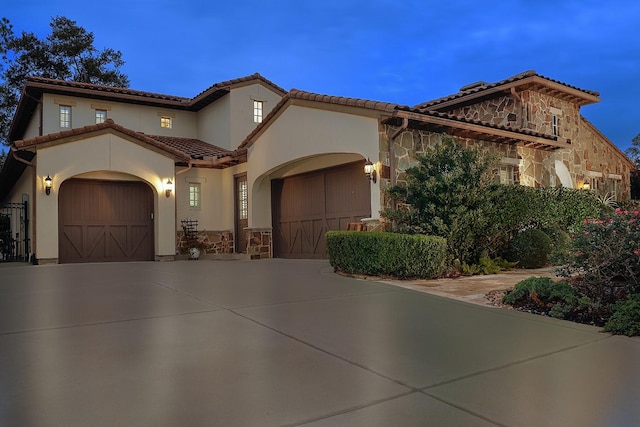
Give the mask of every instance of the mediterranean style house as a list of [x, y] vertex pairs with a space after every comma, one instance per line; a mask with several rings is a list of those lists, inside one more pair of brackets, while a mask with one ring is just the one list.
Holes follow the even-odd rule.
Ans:
[[10, 220], [17, 255], [43, 263], [94, 262], [140, 260], [172, 260], [184, 245], [183, 221], [197, 222], [198, 235], [210, 254], [244, 254], [248, 257], [325, 258], [324, 232], [354, 225], [371, 230], [381, 226], [380, 211], [385, 205], [384, 187], [403, 182], [404, 172], [428, 146], [451, 134], [466, 145], [479, 145], [502, 157], [496, 177], [500, 182], [532, 186], [559, 186], [588, 189], [620, 199], [629, 199], [632, 163], [620, 150], [579, 113], [581, 106], [601, 101], [597, 92], [581, 89], [528, 71], [496, 83], [479, 82], [462, 87], [458, 93], [411, 107], [391, 103], [316, 94], [293, 89], [288, 92], [258, 74], [218, 83], [191, 99], [112, 87], [31, 77], [27, 80], [10, 131], [11, 150], [0, 175], [0, 206], [21, 206], [21, 213]]

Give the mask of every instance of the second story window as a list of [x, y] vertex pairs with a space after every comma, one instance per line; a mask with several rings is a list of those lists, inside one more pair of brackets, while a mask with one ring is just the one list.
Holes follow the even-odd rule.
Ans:
[[103, 123], [106, 121], [107, 117], [107, 111], [105, 110], [96, 109], [95, 112], [95, 122], [96, 124]]
[[559, 135], [558, 130], [558, 117], [555, 115], [553, 115], [552, 118], [552, 133], [554, 136], [558, 136]]
[[60, 128], [71, 128], [71, 106], [60, 105]]
[[172, 128], [172, 118], [168, 116], [161, 116], [160, 119], [160, 124], [162, 128]]
[[200, 191], [201, 189], [200, 184], [196, 183], [190, 183], [189, 186], [189, 207], [192, 208], [200, 208]]
[[254, 123], [261, 123], [263, 119], [263, 101], [259, 101], [255, 100], [253, 102], [253, 117]]

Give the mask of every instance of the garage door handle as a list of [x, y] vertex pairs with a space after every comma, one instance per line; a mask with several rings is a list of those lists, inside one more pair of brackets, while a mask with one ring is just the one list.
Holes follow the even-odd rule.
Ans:
[[150, 214], [150, 219], [153, 220], [154, 218], [154, 214], [152, 211]]

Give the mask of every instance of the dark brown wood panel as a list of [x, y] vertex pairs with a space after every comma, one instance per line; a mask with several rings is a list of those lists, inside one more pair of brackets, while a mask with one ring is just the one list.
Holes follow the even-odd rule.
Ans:
[[153, 209], [153, 191], [143, 182], [86, 180], [73, 179], [64, 182], [61, 186], [59, 197], [59, 263], [86, 262], [135, 261], [154, 260]]
[[274, 252], [276, 257], [287, 258], [326, 258], [326, 245], [325, 232], [333, 230], [346, 230], [349, 223], [371, 216], [370, 205], [370, 184], [363, 172], [364, 161], [271, 181], [272, 183], [272, 205]]

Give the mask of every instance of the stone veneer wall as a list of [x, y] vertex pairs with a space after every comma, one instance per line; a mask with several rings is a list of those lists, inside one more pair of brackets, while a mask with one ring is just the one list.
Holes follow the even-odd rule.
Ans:
[[254, 259], [273, 258], [272, 229], [256, 228], [254, 229], [247, 229], [245, 234], [247, 239], [247, 255], [249, 255], [250, 259]]
[[[211, 231], [203, 230], [198, 232], [198, 241], [204, 245], [204, 254], [234, 254], [234, 243], [233, 232], [229, 230], [225, 231]], [[184, 232], [181, 230], [177, 232], [177, 246], [179, 254], [187, 254], [188, 248], [184, 236]]]
[[[618, 182], [618, 190], [617, 199], [624, 200], [630, 198], [630, 173], [633, 166], [626, 156], [592, 125], [581, 116], [578, 105], [534, 90], [526, 90], [519, 93], [523, 103], [518, 101], [510, 95], [506, 95], [449, 111], [449, 113], [466, 118], [516, 128], [524, 128], [537, 132], [551, 135], [553, 115], [558, 118], [558, 137], [567, 139], [573, 148], [550, 151], [521, 147], [517, 147], [517, 158], [520, 158], [520, 184], [531, 186], [540, 186], [561, 185], [556, 173], [555, 161], [560, 161], [565, 165], [571, 177], [574, 188], [580, 188], [583, 183], [588, 182], [592, 175], [601, 173], [603, 182], [607, 181], [611, 175], [623, 177]], [[601, 188], [601, 194], [607, 191], [606, 185]]]

